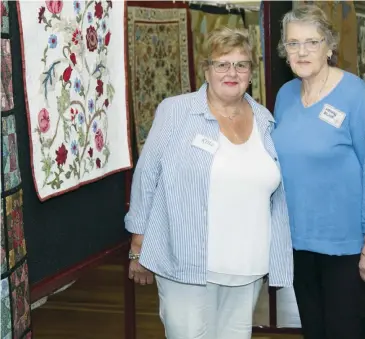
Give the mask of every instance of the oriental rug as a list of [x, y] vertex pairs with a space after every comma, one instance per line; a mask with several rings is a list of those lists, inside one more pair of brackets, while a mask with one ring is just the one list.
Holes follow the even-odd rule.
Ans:
[[43, 201], [122, 170], [131, 168], [131, 158], [128, 117], [126, 55], [125, 23], [126, 6], [124, 1], [52, 1], [21, 1], [17, 3], [22, 49], [24, 82], [31, 153], [31, 164], [35, 186], [39, 199]]
[[131, 87], [133, 106], [133, 113], [136, 133], [137, 149], [140, 154], [145, 142], [153, 121], [155, 111], [158, 105], [163, 99], [195, 90], [194, 80], [192, 44], [189, 11], [187, 5], [181, 2], [168, 2], [130, 1], [128, 5], [128, 33], [129, 41], [128, 50], [131, 73]]

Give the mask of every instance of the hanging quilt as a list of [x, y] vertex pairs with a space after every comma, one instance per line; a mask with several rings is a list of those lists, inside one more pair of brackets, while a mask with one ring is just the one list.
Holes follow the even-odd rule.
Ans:
[[357, 19], [358, 41], [357, 58], [358, 68], [358, 74], [365, 82], [365, 14], [359, 13], [357, 13]]
[[33, 176], [38, 197], [43, 201], [114, 173], [131, 167], [131, 157], [128, 125], [127, 88], [127, 77], [125, 57], [125, 1], [18, 1], [19, 22], [22, 41], [24, 85], [27, 108]]
[[141, 151], [153, 122], [154, 114], [158, 105], [164, 98], [190, 92], [195, 89], [193, 83], [194, 79], [193, 62], [191, 47], [191, 36], [189, 12], [186, 4], [156, 1], [130, 1], [128, 5], [128, 30], [129, 44], [128, 48], [131, 73], [134, 122], [135, 122], [137, 145], [138, 152]]

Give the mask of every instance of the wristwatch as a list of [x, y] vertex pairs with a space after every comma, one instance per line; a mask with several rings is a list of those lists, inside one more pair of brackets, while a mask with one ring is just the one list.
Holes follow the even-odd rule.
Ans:
[[140, 254], [138, 253], [139, 254], [134, 254], [130, 249], [129, 254], [129, 259], [132, 260], [138, 260], [140, 258]]

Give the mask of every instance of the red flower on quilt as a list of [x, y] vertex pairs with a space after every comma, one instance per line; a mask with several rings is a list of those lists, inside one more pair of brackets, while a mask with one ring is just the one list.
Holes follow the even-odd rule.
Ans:
[[104, 104], [107, 109], [109, 105], [109, 100], [107, 99], [105, 99]]
[[41, 7], [40, 7], [38, 15], [38, 22], [41, 23], [42, 23], [43, 19], [44, 19], [45, 7], [43, 6]]
[[41, 133], [45, 133], [49, 130], [50, 126], [50, 122], [49, 113], [44, 107], [38, 114], [38, 121], [39, 129]]
[[110, 42], [110, 40], [111, 34], [109, 30], [105, 37], [104, 42], [105, 46], [108, 46]]
[[73, 65], [76, 65], [77, 64], [76, 60], [76, 56], [75, 53], [71, 53], [70, 58], [71, 62], [72, 60]]
[[96, 149], [100, 152], [102, 149], [104, 145], [104, 140], [103, 131], [102, 133], [101, 129], [98, 129], [95, 135], [95, 145]]
[[88, 151], [88, 153], [91, 159], [93, 156], [93, 149], [90, 147]]
[[82, 34], [80, 30], [78, 29], [76, 29], [73, 34], [72, 37], [72, 42], [76, 45], [77, 45], [82, 42], [80, 41], [84, 38], [82, 38]]
[[101, 161], [98, 157], [96, 160], [96, 164], [97, 168], [100, 168], [101, 166]]
[[64, 70], [63, 75], [63, 77], [62, 75], [64, 81], [67, 82], [70, 80], [72, 72], [72, 68], [73, 67], [69, 66]]
[[94, 12], [95, 17], [99, 18], [97, 19], [102, 19], [103, 12], [103, 8], [101, 2], [97, 2], [95, 5], [95, 14]]
[[58, 165], [59, 166], [64, 165], [66, 163], [68, 151], [63, 143], [62, 144], [58, 149], [56, 152], [56, 161]]
[[46, 3], [47, 9], [53, 14], [58, 14], [62, 11], [63, 5], [63, 1], [61, 1], [47, 0]]
[[96, 91], [100, 97], [103, 93], [103, 81], [99, 79], [97, 81]]
[[87, 43], [87, 47], [90, 52], [92, 52], [97, 49], [98, 41], [97, 33], [94, 27], [92, 26], [90, 26], [87, 30], [86, 39]]

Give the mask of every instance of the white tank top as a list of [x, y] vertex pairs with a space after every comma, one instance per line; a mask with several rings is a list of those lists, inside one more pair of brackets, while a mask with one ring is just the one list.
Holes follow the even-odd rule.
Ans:
[[243, 285], [251, 282], [268, 273], [269, 269], [269, 256], [271, 236], [271, 206], [270, 199], [272, 194], [278, 186], [281, 179], [279, 169], [264, 147], [254, 118], [252, 134], [246, 143], [238, 145], [233, 144], [220, 132], [219, 148], [215, 154], [211, 170], [209, 199], [208, 204], [208, 281], [225, 285]]

